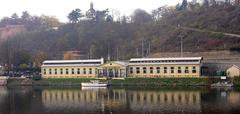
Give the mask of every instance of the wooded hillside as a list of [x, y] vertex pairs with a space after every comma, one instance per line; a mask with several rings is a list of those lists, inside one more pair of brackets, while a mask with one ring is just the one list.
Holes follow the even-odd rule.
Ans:
[[[45, 27], [37, 26], [37, 29], [31, 29], [27, 32], [19, 34], [1, 44], [0, 51], [0, 61], [5, 64], [10, 57], [10, 61], [16, 65], [33, 62], [38, 63], [45, 59], [62, 59], [62, 55], [64, 51], [74, 50], [83, 51], [91, 58], [98, 58], [103, 57], [107, 58], [109, 54], [112, 60], [125, 60], [134, 57], [141, 57], [160, 52], [180, 52], [180, 39], [183, 38], [183, 45], [184, 51], [194, 52], [197, 51], [220, 50], [240, 50], [240, 37], [235, 37], [227, 36], [221, 33], [213, 33], [210, 31], [229, 33], [240, 34], [240, 6], [236, 5], [226, 4], [203, 5], [195, 4], [188, 4], [187, 7], [177, 5], [176, 7], [165, 6], [154, 10], [151, 14], [138, 8], [130, 17], [125, 16], [115, 19], [110, 15], [108, 14], [108, 10], [99, 11], [90, 9], [91, 13], [85, 16], [88, 19], [73, 18], [76, 13], [82, 18], [84, 15], [80, 15], [82, 10], [74, 10], [69, 15], [70, 23], [61, 24], [57, 22], [58, 29], [52, 29], [53, 26], [45, 26], [50, 24], [44, 24]], [[201, 32], [189, 29], [184, 29], [184, 27], [200, 29], [204, 31]], [[45, 20], [44, 22], [50, 22]]]

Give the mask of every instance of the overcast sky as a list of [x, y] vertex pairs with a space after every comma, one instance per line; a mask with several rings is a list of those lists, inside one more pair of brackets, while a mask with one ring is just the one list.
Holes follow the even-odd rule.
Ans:
[[108, 8], [111, 9], [109, 10], [114, 9], [114, 11], [119, 11], [121, 16], [122, 15], [127, 15], [131, 14], [134, 9], [140, 8], [145, 10], [149, 12], [153, 9], [157, 8], [164, 5], [174, 5], [181, 2], [183, 0], [1, 0], [0, 11], [0, 18], [1, 18], [5, 16], [11, 16], [11, 15], [16, 12], [20, 16], [22, 11], [27, 11], [32, 15], [42, 15], [42, 14], [51, 16], [55, 16], [61, 20], [59, 21], [66, 22], [67, 20], [67, 14], [72, 10], [76, 8], [80, 9], [84, 12], [89, 9], [89, 6], [92, 1], [95, 9], [99, 9], [100, 10]]

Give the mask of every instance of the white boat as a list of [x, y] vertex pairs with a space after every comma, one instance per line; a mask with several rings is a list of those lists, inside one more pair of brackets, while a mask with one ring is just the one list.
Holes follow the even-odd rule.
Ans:
[[107, 88], [107, 86], [101, 87], [85, 87], [87, 86], [83, 87], [82, 85], [81, 90], [88, 90], [95, 91], [106, 90]]
[[235, 86], [231, 83], [225, 82], [219, 82], [217, 83], [211, 84], [211, 87], [232, 87]]
[[89, 82], [85, 83], [81, 83], [81, 86], [84, 87], [107, 87], [108, 85], [108, 83], [101, 82], [98, 80], [92, 80]]

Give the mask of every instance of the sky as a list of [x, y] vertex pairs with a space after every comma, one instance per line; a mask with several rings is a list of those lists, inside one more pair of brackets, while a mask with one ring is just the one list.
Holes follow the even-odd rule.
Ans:
[[32, 15], [36, 15], [41, 16], [39, 15], [55, 16], [62, 22], [67, 22], [67, 15], [74, 9], [78, 8], [82, 10], [84, 12], [89, 9], [91, 1], [94, 5], [94, 9], [101, 10], [109, 8], [110, 12], [110, 14], [113, 12], [117, 12], [118, 15], [129, 15], [135, 10], [133, 9], [138, 9], [138, 8], [146, 10], [147, 12], [151, 12], [152, 10], [157, 8], [161, 6], [167, 5], [171, 6], [172, 5], [176, 5], [177, 3], [181, 3], [182, 0], [0, 0], [0, 18], [7, 16], [11, 16], [13, 13], [17, 13], [20, 16], [23, 11], [27, 11]]

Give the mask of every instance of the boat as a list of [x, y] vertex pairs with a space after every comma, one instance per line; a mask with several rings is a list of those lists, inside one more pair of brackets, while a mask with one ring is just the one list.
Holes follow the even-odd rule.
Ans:
[[102, 82], [101, 82], [98, 80], [90, 80], [92, 81], [85, 83], [87, 82], [81, 83], [82, 88], [83, 87], [106, 87], [110, 84]]
[[105, 90], [107, 89], [107, 86], [101, 87], [91, 87], [87, 86], [89, 87], [84, 86], [84, 88], [82, 85], [81, 90], [90, 90], [94, 91]]
[[225, 82], [219, 82], [217, 83], [211, 84], [211, 87], [232, 87], [235, 86], [231, 83]]

